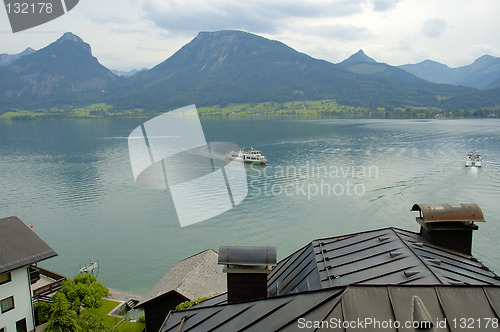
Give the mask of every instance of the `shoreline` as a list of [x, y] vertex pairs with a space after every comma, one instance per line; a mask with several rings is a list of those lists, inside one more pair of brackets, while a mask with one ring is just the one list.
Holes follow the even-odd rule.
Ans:
[[[352, 119], [438, 119], [500, 118], [500, 106], [493, 108], [473, 109], [443, 109], [429, 106], [425, 107], [406, 106], [398, 107], [377, 107], [342, 105], [338, 103], [333, 99], [311, 100], [280, 102], [269, 102], [232, 104], [197, 107], [198, 113], [201, 118], [214, 117], [229, 119]], [[57, 108], [29, 110], [11, 108], [11, 109], [0, 110], [0, 120], [43, 119], [80, 118], [90, 119], [99, 118], [130, 118], [147, 119], [155, 117], [171, 110], [166, 108], [161, 110], [146, 110], [141, 108], [125, 109], [117, 109], [112, 105], [105, 103], [98, 103], [81, 107], [64, 105]]]
[[[450, 117], [438, 116], [406, 117], [390, 116], [386, 117], [376, 116], [351, 115], [351, 116], [315, 114], [218, 114], [216, 113], [212, 114], [202, 113], [198, 112], [200, 119], [246, 120], [317, 120], [328, 119], [351, 120], [428, 120], [436, 119], [441, 120], [481, 119], [500, 119], [500, 116], [470, 116]], [[44, 113], [42, 114], [34, 112], [27, 113], [7, 112], [0, 115], [0, 121], [18, 121], [47, 120], [76, 119], [88, 120], [91, 119], [142, 119], [147, 120], [165, 113], [154, 113], [139, 115], [125, 115], [83, 116], [63, 113], [55, 114]]]

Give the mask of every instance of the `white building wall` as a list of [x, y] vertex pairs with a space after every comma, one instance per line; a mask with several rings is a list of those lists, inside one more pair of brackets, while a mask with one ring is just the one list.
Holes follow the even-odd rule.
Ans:
[[0, 328], [5, 327], [6, 332], [16, 332], [16, 322], [26, 317], [27, 328], [28, 332], [34, 330], [33, 321], [30, 289], [30, 285], [28, 277], [28, 267], [23, 267], [11, 272], [11, 281], [4, 284], [0, 285], [0, 300], [4, 299], [11, 296], [14, 296], [14, 309], [11, 310], [5, 313], [0, 313]]

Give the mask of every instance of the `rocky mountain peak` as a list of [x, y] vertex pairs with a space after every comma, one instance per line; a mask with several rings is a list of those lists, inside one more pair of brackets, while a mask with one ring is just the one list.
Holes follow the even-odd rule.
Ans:
[[352, 64], [371, 63], [377, 63], [375, 60], [370, 57], [366, 55], [362, 49], [359, 50], [359, 51], [352, 55], [348, 58], [341, 63], [345, 64]]
[[83, 39], [76, 35], [70, 32], [66, 32], [53, 44], [63, 44], [72, 43], [83, 48], [88, 52], [91, 53], [91, 49], [90, 45], [84, 42]]

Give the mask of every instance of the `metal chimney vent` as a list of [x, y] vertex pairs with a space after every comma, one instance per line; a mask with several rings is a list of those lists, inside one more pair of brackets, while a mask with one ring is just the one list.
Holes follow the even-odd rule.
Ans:
[[271, 272], [271, 268], [277, 263], [276, 247], [251, 247], [221, 246], [219, 250], [218, 264], [224, 265], [223, 273], [227, 273], [228, 302], [234, 302], [245, 301], [267, 297], [267, 274]]
[[420, 219], [427, 224], [429, 223], [444, 222], [448, 223], [453, 222], [463, 223], [484, 222], [485, 221], [481, 208], [476, 204], [458, 204], [454, 205], [446, 204], [414, 204], [411, 211], [420, 211]]
[[218, 264], [222, 265], [226, 265], [226, 268], [253, 268], [268, 269], [277, 264], [276, 247], [264, 247], [242, 246], [221, 246], [219, 250]]
[[419, 216], [415, 220], [421, 225], [420, 234], [423, 236], [432, 244], [468, 255], [471, 255], [472, 249], [472, 232], [479, 227], [473, 222], [485, 222], [482, 211], [477, 204], [414, 204], [411, 211], [419, 211]]

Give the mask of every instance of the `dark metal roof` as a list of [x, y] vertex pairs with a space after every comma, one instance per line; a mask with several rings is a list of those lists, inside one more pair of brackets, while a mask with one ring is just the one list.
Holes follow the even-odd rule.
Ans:
[[228, 299], [227, 292], [221, 294], [210, 298], [201, 302], [201, 303], [194, 305], [196, 308], [206, 307], [219, 305], [228, 303]]
[[472, 257], [453, 252], [431, 244], [419, 234], [395, 228], [387, 228], [337, 237], [315, 240], [279, 262], [268, 277], [268, 293], [273, 296], [296, 293], [303, 291], [358, 284], [374, 285], [378, 284], [391, 285], [438, 285], [442, 284], [453, 285], [500, 285], [500, 278], [481, 263]]
[[485, 222], [485, 221], [481, 208], [476, 204], [460, 204], [456, 205], [444, 204], [414, 204], [411, 211], [420, 211], [420, 216], [425, 223], [440, 222]]
[[277, 264], [277, 258], [276, 247], [271, 247], [267, 246], [265, 247], [243, 246], [221, 246], [219, 250], [218, 259], [218, 264], [227, 265], [254, 266], [271, 266]]
[[17, 217], [14, 216], [0, 219], [0, 274], [14, 270], [18, 268], [32, 264], [58, 255], [56, 252]]
[[[159, 332], [176, 331], [239, 331], [243, 330], [254, 331], [310, 331], [317, 330], [316, 326], [300, 328], [300, 321], [319, 322], [324, 330], [333, 330], [335, 325], [345, 322], [364, 322], [365, 325], [347, 329], [365, 331], [376, 330], [375, 320], [381, 324], [389, 321], [402, 323], [409, 322], [422, 324], [427, 321], [433, 324], [433, 331], [447, 331], [451, 324], [459, 322], [463, 317], [477, 329], [483, 331], [498, 331], [498, 326], [490, 320], [500, 316], [500, 287], [496, 286], [400, 286], [371, 286], [353, 285], [346, 287], [340, 287], [267, 298], [262, 300], [206, 307], [199, 307], [180, 312], [170, 312]], [[416, 331], [412, 328], [400, 328], [399, 331]], [[447, 323], [446, 328], [441, 327], [446, 318]], [[452, 327], [451, 331], [466, 330]], [[388, 327], [377, 330], [391, 331]]]

